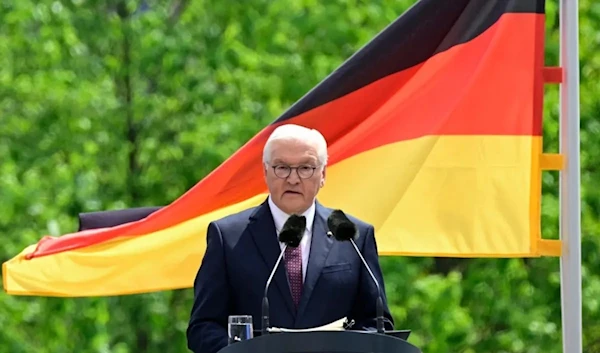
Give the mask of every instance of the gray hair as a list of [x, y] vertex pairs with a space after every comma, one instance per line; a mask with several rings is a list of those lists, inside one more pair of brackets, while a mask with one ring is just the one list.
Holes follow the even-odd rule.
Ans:
[[323, 135], [317, 129], [310, 129], [299, 125], [291, 124], [286, 124], [278, 127], [272, 132], [264, 146], [263, 153], [263, 163], [268, 163], [271, 157], [271, 143], [277, 140], [296, 140], [310, 143], [316, 147], [319, 162], [322, 166], [326, 166], [328, 158], [327, 149], [327, 143]]

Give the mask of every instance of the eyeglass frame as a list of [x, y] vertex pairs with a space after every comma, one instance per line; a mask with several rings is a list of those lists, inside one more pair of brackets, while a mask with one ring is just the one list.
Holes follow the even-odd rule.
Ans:
[[[315, 166], [304, 164], [306, 165], [301, 165], [294, 167], [284, 164], [278, 164], [271, 166], [276, 177], [281, 179], [285, 179], [289, 178], [293, 170], [297, 170], [296, 171], [297, 176], [301, 179], [308, 179], [312, 178], [315, 174], [315, 171], [320, 168], [321, 168], [321, 165]], [[312, 169], [312, 171], [311, 175], [307, 177], [303, 177], [300, 175], [299, 168], [302, 168], [305, 167]], [[278, 167], [285, 167], [289, 168], [289, 171], [285, 177], [278, 175], [276, 171]], [[267, 164], [269, 163], [264, 163]]]

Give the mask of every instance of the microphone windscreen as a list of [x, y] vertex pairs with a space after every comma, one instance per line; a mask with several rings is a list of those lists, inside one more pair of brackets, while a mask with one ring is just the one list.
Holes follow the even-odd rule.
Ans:
[[351, 239], [355, 239], [358, 233], [358, 230], [355, 224], [347, 217], [343, 211], [339, 210], [334, 210], [328, 218], [327, 223], [328, 227], [333, 234], [334, 238], [339, 241], [346, 241]]
[[299, 216], [293, 213], [287, 220], [284, 224], [281, 231], [279, 235], [279, 241], [284, 243], [291, 247], [298, 247], [303, 236], [306, 226], [306, 216]]

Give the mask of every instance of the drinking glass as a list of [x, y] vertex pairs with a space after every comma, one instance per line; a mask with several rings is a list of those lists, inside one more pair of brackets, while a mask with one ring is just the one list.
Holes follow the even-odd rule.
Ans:
[[253, 323], [252, 316], [248, 315], [231, 315], [228, 319], [228, 329], [229, 345], [240, 341], [252, 339], [253, 337]]

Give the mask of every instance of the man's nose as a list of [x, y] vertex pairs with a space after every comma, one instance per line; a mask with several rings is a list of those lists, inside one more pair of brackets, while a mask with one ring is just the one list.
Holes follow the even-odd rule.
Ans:
[[287, 179], [287, 182], [294, 185], [299, 183], [300, 181], [300, 177], [299, 179], [298, 173], [296, 169], [293, 169]]

